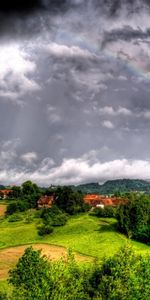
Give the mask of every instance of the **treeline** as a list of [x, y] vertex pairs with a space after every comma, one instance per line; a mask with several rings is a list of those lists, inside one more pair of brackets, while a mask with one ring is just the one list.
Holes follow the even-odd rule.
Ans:
[[41, 257], [40, 251], [34, 251], [32, 247], [26, 249], [24, 255], [19, 260], [15, 268], [10, 271], [9, 283], [13, 286], [12, 296], [7, 297], [7, 293], [2, 293], [0, 299], [19, 300], [78, 300], [141, 300], [148, 300], [150, 293], [150, 256], [145, 257], [135, 254], [132, 248], [128, 245], [122, 249], [113, 257], [105, 259], [101, 263], [97, 262], [88, 266], [82, 266], [77, 264], [71, 252], [68, 256], [68, 259], [62, 259], [58, 261], [48, 261], [45, 257]]
[[125, 205], [120, 205], [117, 212], [118, 227], [120, 231], [124, 233], [130, 238], [132, 238], [142, 242], [149, 243], [150, 245], [150, 197], [146, 195], [142, 195], [130, 194], [128, 198], [128, 203]]
[[83, 202], [83, 195], [81, 192], [72, 190], [72, 188], [67, 186], [51, 188], [52, 187], [46, 188], [41, 188], [39, 187], [35, 184], [30, 181], [26, 181], [20, 186], [16, 186], [12, 187], [12, 191], [8, 197], [8, 200], [11, 200], [10, 204], [8, 204], [7, 212], [8, 214], [12, 214], [16, 212], [21, 212], [31, 208], [37, 208], [37, 202], [40, 197], [44, 195], [48, 196], [53, 195], [55, 204], [60, 209], [71, 215], [73, 215], [77, 213], [86, 211], [87, 210], [89, 206]]
[[[24, 212], [29, 210], [38, 208], [37, 203], [41, 196], [49, 196], [53, 195], [54, 201], [52, 207], [48, 208], [43, 208], [38, 211], [37, 210], [36, 219], [38, 216], [39, 222], [37, 226], [38, 235], [42, 236], [50, 234], [54, 231], [54, 227], [61, 226], [65, 225], [68, 219], [68, 216], [78, 214], [78, 213], [87, 211], [89, 208], [89, 206], [83, 202], [83, 194], [80, 192], [71, 190], [71, 187], [63, 186], [65, 187], [47, 188], [40, 188], [35, 184], [30, 181], [28, 181], [19, 186], [13, 187], [8, 199], [9, 200], [7, 208], [6, 217], [8, 217], [8, 221], [11, 222], [21, 221], [22, 219], [20, 212]], [[26, 217], [26, 223], [31, 223], [33, 220], [32, 216]]]
[[150, 244], [150, 196], [133, 193], [129, 193], [124, 195], [129, 200], [125, 203], [121, 204], [117, 207], [109, 206], [107, 206], [103, 208], [96, 208], [90, 213], [98, 217], [109, 218], [116, 218], [118, 221], [118, 225], [117, 227], [119, 231], [125, 234], [128, 238], [132, 238], [138, 241]]

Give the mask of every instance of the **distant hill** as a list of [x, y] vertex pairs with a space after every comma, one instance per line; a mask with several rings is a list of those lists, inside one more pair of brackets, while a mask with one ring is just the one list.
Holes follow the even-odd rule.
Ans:
[[4, 190], [5, 188], [5, 186], [1, 185], [0, 186], [0, 190]]
[[80, 190], [84, 193], [103, 194], [113, 194], [118, 192], [122, 193], [136, 191], [141, 192], [145, 192], [150, 193], [150, 182], [149, 182], [142, 180], [123, 179], [120, 179], [116, 180], [110, 180], [101, 185], [98, 183], [91, 183], [79, 185], [74, 189]]

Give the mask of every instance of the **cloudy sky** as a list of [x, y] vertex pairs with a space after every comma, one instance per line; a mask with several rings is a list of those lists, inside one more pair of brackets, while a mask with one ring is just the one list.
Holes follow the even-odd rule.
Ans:
[[122, 178], [135, 178], [150, 179], [150, 35], [150, 10], [149, 1], [105, 0], [42, 0], [22, 1], [22, 7], [19, 0], [10, 1], [6, 0], [0, 4], [0, 184], [19, 184], [29, 179], [43, 186], [54, 184], [76, 184], [88, 182], [103, 182], [109, 179]]

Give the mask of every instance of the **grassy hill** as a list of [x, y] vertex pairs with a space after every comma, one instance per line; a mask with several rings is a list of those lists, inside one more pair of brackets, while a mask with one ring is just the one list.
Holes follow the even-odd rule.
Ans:
[[[38, 219], [34, 219], [32, 223], [28, 224], [24, 220], [12, 223], [8, 222], [8, 219], [0, 219], [0, 292], [12, 288], [7, 284], [6, 279], [8, 275], [8, 270], [14, 266], [20, 256], [23, 252], [24, 246], [35, 244], [35, 248], [44, 250], [44, 254], [48, 254], [49, 257], [57, 254], [60, 257], [59, 253], [64, 253], [65, 249], [72, 249], [77, 255], [82, 254], [82, 263], [92, 263], [94, 258], [98, 258], [102, 260], [104, 256], [111, 256], [117, 252], [120, 248], [126, 244], [128, 238], [116, 231], [116, 219], [110, 219], [98, 218], [87, 214], [79, 214], [81, 215], [74, 216], [70, 218], [65, 226], [60, 227], [56, 227], [53, 233], [44, 237], [38, 236], [36, 227], [39, 221]], [[150, 252], [150, 247], [139, 242], [131, 241], [132, 245], [136, 251], [144, 255]]]
[[[16, 222], [10, 223], [7, 219], [0, 222], [0, 249], [9, 248], [7, 247], [16, 246], [34, 243], [45, 243], [53, 245], [63, 246], [67, 248], [71, 248], [75, 251], [83, 254], [101, 258], [105, 255], [113, 255], [119, 248], [125, 244], [127, 240], [125, 236], [116, 231], [116, 219], [100, 219], [96, 217], [92, 216], [88, 214], [81, 214], [70, 218], [65, 226], [60, 227], [56, 227], [53, 233], [44, 237], [40, 237], [37, 233], [36, 225], [37, 226], [38, 219], [34, 219], [34, 221], [30, 224], [26, 224], [24, 220]], [[146, 251], [150, 250], [149, 246], [144, 245], [144, 244], [132, 241], [133, 246], [140, 251]]]
[[141, 192], [145, 192], [150, 193], [150, 182], [149, 182], [142, 180], [136, 179], [138, 180], [126, 179], [119, 179], [117, 180], [112, 180], [108, 181], [101, 185], [98, 183], [91, 183], [79, 185], [76, 187], [74, 187], [78, 190], [80, 190], [84, 193], [109, 194], [113, 194], [117, 192], [123, 193], [128, 192], [136, 191]]

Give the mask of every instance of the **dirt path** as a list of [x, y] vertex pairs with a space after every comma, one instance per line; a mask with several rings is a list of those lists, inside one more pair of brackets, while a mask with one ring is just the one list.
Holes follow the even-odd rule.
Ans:
[[0, 204], [0, 216], [4, 216], [7, 208], [8, 207], [4, 204]]
[[[6, 279], [8, 277], [8, 273], [10, 269], [14, 267], [18, 260], [23, 254], [26, 248], [30, 246], [31, 245], [24, 245], [26, 246], [21, 246], [13, 247], [1, 250], [0, 251], [0, 280]], [[35, 244], [33, 245], [32, 245], [35, 250], [42, 250], [42, 255], [46, 255], [48, 259], [56, 260], [62, 257], [66, 257], [67, 253], [67, 251], [66, 249], [62, 247], [45, 244]], [[79, 261], [83, 262], [87, 262], [92, 261], [92, 257], [91, 259], [90, 257], [78, 254], [75, 254], [76, 259]]]

